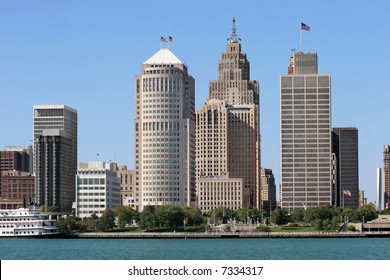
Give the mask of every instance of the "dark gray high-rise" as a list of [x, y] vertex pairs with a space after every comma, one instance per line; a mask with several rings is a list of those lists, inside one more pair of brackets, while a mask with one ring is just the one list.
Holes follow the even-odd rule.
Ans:
[[50, 206], [57, 206], [61, 211], [68, 212], [72, 211], [72, 204], [75, 200], [75, 178], [77, 171], [77, 136], [78, 132], [77, 111], [65, 105], [34, 105], [34, 164], [36, 195], [36, 202], [41, 205]]
[[335, 167], [336, 173], [335, 180], [336, 184], [335, 185], [334, 197], [335, 203], [338, 207], [350, 208], [355, 209], [359, 207], [359, 172], [358, 149], [358, 130], [355, 128], [333, 128], [332, 135], [332, 142], [333, 152], [335, 155], [336, 163]]

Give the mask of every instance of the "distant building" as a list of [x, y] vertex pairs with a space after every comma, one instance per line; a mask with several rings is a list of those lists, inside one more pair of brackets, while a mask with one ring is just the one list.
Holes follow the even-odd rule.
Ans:
[[336, 207], [350, 208], [355, 209], [359, 207], [359, 171], [358, 148], [358, 130], [355, 128], [333, 128], [332, 135], [332, 146], [336, 159], [336, 187], [334, 191], [334, 199]]
[[2, 151], [0, 151], [0, 171], [10, 171], [8, 170], [15, 171], [30, 172], [31, 174], [30, 163], [30, 156], [32, 156], [32, 150], [31, 148], [25, 149], [13, 147], [6, 147], [6, 149]]
[[35, 198], [35, 177], [31, 175], [31, 173], [19, 171], [12, 171], [1, 171], [0, 180], [0, 209], [16, 209], [19, 207], [23, 206], [24, 202], [26, 204], [33, 202]]
[[386, 208], [390, 208], [390, 145], [385, 145], [384, 147], [384, 151], [383, 155], [384, 159], [384, 207]]
[[272, 169], [261, 168], [261, 196], [263, 208], [269, 215], [277, 206], [276, 195], [276, 187], [274, 173], [273, 175]]
[[331, 75], [318, 73], [317, 53], [306, 53], [292, 51], [287, 75], [280, 76], [281, 115], [281, 207], [291, 211], [308, 207], [315, 207], [323, 205], [331, 205], [333, 201], [332, 187], [333, 187], [331, 167], [332, 167], [331, 120]]
[[35, 200], [35, 182], [34, 184], [35, 177], [31, 175], [30, 170], [31, 165], [29, 160], [32, 156], [32, 148], [22, 149], [21, 148], [8, 146], [2, 151], [0, 151], [0, 209], [15, 209], [23, 205], [23, 203], [28, 203]]
[[139, 210], [140, 209], [139, 204], [139, 193], [135, 193], [135, 170], [127, 170], [127, 166], [117, 166], [117, 173], [121, 180], [121, 201], [122, 205], [128, 206], [133, 205], [135, 210]]
[[189, 74], [187, 66], [174, 55], [169, 48], [161, 48], [158, 52], [144, 62], [142, 66], [141, 75], [135, 77], [135, 182], [135, 192], [140, 194], [140, 211], [146, 205], [174, 205], [182, 207], [195, 205], [195, 121], [195, 82], [193, 77]]
[[114, 210], [116, 207], [121, 205], [121, 198], [120, 196], [121, 192], [120, 179], [116, 172], [116, 163], [96, 162], [90, 162], [86, 163], [80, 163], [80, 167], [77, 172], [76, 181], [76, 216], [79, 218], [90, 217], [93, 213], [100, 217], [106, 209], [110, 209]]
[[378, 211], [381, 211], [383, 208], [382, 201], [383, 203], [383, 197], [382, 180], [382, 170], [381, 168], [377, 168], [377, 196], [376, 207]]
[[367, 205], [367, 198], [365, 196], [365, 192], [363, 191], [359, 191], [359, 207], [366, 205]]

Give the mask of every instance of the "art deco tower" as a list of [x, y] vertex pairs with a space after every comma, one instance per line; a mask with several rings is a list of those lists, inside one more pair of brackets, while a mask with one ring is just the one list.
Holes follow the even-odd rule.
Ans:
[[295, 209], [301, 209], [323, 205], [328, 205], [333, 203], [331, 168], [331, 106], [330, 75], [317, 73], [317, 53], [306, 53], [294, 51], [291, 56], [288, 74], [280, 76], [281, 98], [281, 204], [283, 208], [290, 212]]
[[232, 31], [227, 43], [227, 50], [222, 55], [218, 65], [218, 80], [209, 82], [209, 99], [205, 101], [201, 109], [196, 111], [196, 169], [198, 204], [202, 211], [208, 211], [220, 206], [236, 209], [248, 204], [260, 207], [260, 188], [259, 169], [260, 165], [259, 120], [259, 82], [250, 80], [250, 67], [246, 55], [241, 49], [241, 40], [236, 33], [234, 17]]
[[139, 210], [148, 205], [161, 205], [170, 204], [185, 207], [195, 203], [195, 89], [194, 78], [189, 75], [187, 67], [167, 48], [161, 48], [158, 52], [143, 63], [141, 75], [135, 77], [135, 188], [136, 200]]
[[250, 64], [245, 53], [241, 49], [241, 40], [236, 33], [235, 20], [233, 17], [233, 23], [231, 35], [228, 39], [227, 48], [226, 52], [222, 53], [221, 58], [218, 64], [218, 80], [209, 82], [209, 99], [213, 99], [226, 100], [227, 105], [245, 105], [252, 104], [259, 105], [259, 85], [258, 81], [250, 80]]

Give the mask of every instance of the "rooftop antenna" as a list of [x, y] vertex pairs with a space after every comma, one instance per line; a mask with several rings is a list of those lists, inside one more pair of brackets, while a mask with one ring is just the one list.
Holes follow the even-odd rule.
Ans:
[[234, 17], [232, 19], [232, 31], [230, 36], [228, 40], [231, 42], [236, 42], [241, 39], [237, 37], [235, 23], [236, 21]]

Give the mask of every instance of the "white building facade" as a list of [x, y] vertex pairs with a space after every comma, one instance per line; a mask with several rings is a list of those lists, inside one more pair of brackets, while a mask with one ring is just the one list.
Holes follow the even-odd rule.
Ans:
[[90, 162], [88, 163], [80, 163], [80, 167], [77, 172], [76, 179], [76, 217], [80, 218], [89, 217], [94, 214], [101, 218], [103, 212], [108, 208], [112, 210], [121, 205], [121, 190], [120, 177], [117, 176], [115, 163], [97, 162]]

